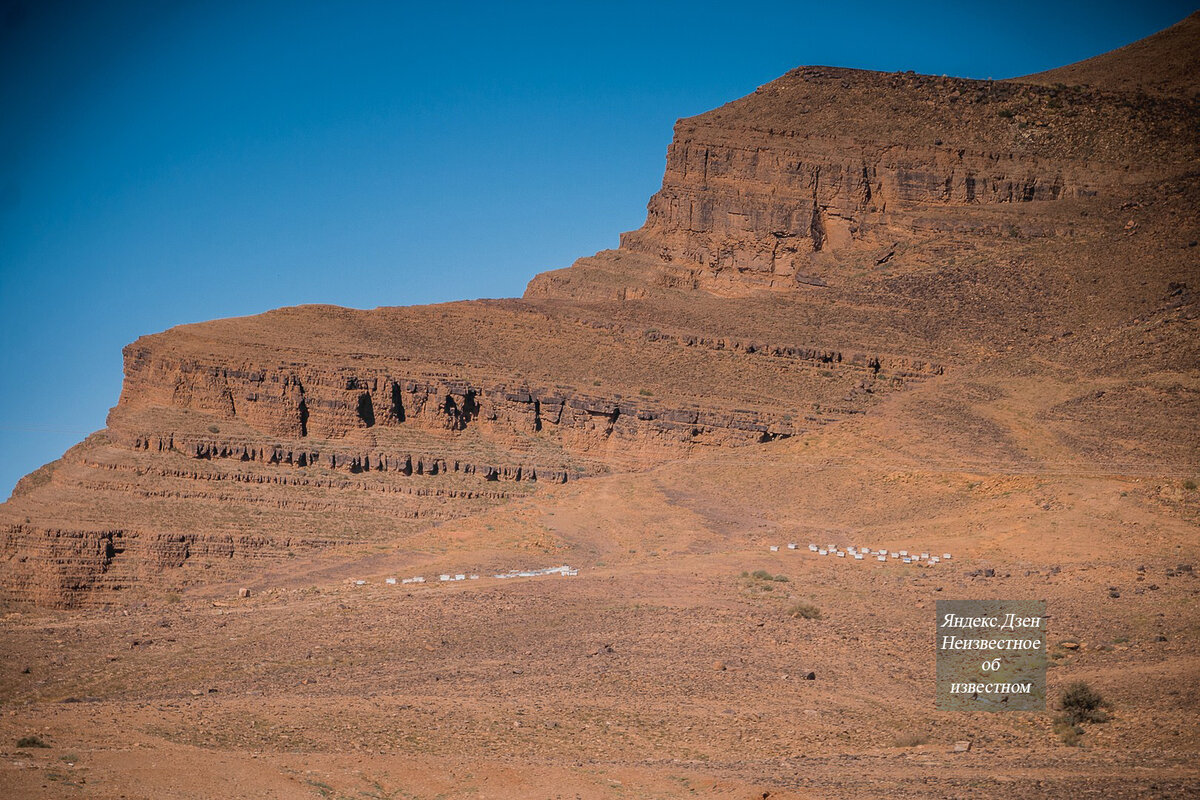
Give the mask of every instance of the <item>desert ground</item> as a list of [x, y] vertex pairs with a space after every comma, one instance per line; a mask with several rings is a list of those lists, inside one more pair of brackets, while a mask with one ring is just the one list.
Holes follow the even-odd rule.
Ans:
[[[240, 598], [238, 583], [215, 583], [89, 613], [15, 609], [4, 617], [3, 783], [11, 797], [748, 797], [1189, 796], [1200, 790], [1197, 622], [1200, 494], [1162, 476], [1016, 468], [997, 458], [990, 470], [954, 468], [968, 455], [987, 459], [986, 442], [963, 442], [967, 453], [933, 445], [901, 415], [921, 401], [907, 394], [876, 414], [804, 439], [761, 446], [734, 461], [718, 456], [582, 481], [438, 528], [421, 553], [384, 545], [289, 561], [244, 581], [251, 597]], [[1112, 721], [1088, 726], [1081, 746], [1067, 747], [1052, 730], [1052, 712], [940, 712], [933, 706], [934, 604], [938, 598], [1042, 598], [1048, 603], [1051, 698], [1070, 680], [1085, 679], [1112, 702]], [[953, 553], [953, 560], [930, 566], [819, 558], [806, 545], [826, 541]], [[446, 572], [482, 573], [480, 581], [389, 586], [385, 578]], [[496, 581], [494, 572], [561, 564], [580, 573]], [[18, 750], [12, 743], [24, 735], [38, 735], [50, 747]], [[820, 609], [819, 620], [788, 615], [802, 601]], [[787, 581], [744, 578], [759, 569]]]

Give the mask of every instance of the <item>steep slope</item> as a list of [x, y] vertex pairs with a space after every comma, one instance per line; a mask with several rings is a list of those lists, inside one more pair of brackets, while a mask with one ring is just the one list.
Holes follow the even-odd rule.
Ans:
[[[1132, 197], [1143, 187], [1193, 170], [1200, 148], [1200, 105], [1195, 97], [1128, 95], [1079, 86], [1071, 88], [805, 66], [791, 72], [746, 97], [676, 124], [662, 189], [650, 200], [646, 225], [621, 237], [621, 250], [651, 257], [664, 285], [695, 286], [727, 294], [755, 287], [787, 289], [853, 279], [856, 271], [888, 263], [899, 245], [960, 244], [953, 237], [966, 237], [1000, 255], [1011, 249], [997, 239], [1060, 239], [1087, 233], [1093, 227], [1081, 216], [1079, 202]], [[554, 273], [534, 279], [529, 295], [554, 294]]]
[[1106, 90], [1130, 93], [1173, 94], [1194, 96], [1200, 89], [1196, 83], [1196, 72], [1200, 59], [1200, 12], [1194, 12], [1182, 21], [1160, 32], [1121, 48], [1077, 63], [1015, 79], [1020, 82], [1048, 85], [1072, 85], [1083, 84]]
[[565, 309], [502, 301], [365, 312], [325, 307], [286, 309], [257, 317], [182, 327], [137, 341], [125, 350], [126, 377], [120, 403], [109, 415], [108, 428], [22, 482], [3, 509], [4, 586], [8, 596], [52, 603], [94, 601], [141, 582], [162, 569], [188, 566], [171, 579], [188, 583], [214, 579], [220, 570], [334, 546], [384, 543], [421, 548], [420, 534], [436, 524], [583, 476], [641, 468], [696, 451], [783, 439], [863, 411], [880, 397], [940, 373], [938, 365], [886, 352], [817, 347], [787, 339], [748, 339], [576, 319]]

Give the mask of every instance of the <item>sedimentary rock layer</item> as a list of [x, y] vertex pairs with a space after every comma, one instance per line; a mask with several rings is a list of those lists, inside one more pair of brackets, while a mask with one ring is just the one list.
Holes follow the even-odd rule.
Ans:
[[662, 188], [650, 201], [645, 226], [622, 236], [621, 247], [712, 277], [728, 272], [749, 285], [780, 286], [811, 280], [815, 254], [877, 247], [921, 233], [927, 209], [958, 209], [954, 227], [963, 232], [996, 233], [991, 218], [974, 213], [977, 208], [998, 204], [1043, 203], [1125, 193], [1128, 187], [1160, 175], [1163, 162], [1184, 166], [1197, 156], [1196, 101], [1180, 97], [1130, 97], [1083, 87], [1051, 86], [803, 67], [720, 109], [677, 123]]

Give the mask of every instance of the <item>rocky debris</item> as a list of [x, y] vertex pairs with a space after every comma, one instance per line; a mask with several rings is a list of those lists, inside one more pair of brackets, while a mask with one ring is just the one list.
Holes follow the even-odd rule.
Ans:
[[969, 752], [972, 747], [972, 741], [956, 741], [953, 746], [951, 752], [956, 753], [960, 753]]

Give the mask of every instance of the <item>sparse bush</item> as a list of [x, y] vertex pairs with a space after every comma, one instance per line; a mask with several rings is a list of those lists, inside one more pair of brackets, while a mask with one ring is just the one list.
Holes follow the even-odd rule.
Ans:
[[773, 592], [775, 588], [774, 583], [779, 582], [787, 583], [789, 579], [783, 575], [773, 575], [767, 570], [759, 569], [751, 573], [742, 571], [741, 576], [743, 588], [751, 593], [760, 593]]
[[43, 741], [38, 735], [31, 735], [20, 738], [15, 745], [19, 748], [49, 748], [50, 746]]
[[802, 602], [793, 606], [788, 612], [789, 617], [814, 620], [822, 618], [821, 612], [819, 608], [809, 603]]
[[920, 733], [911, 732], [899, 735], [893, 740], [893, 746], [903, 748], [914, 747], [928, 743], [928, 736]]
[[331, 786], [321, 781], [311, 779], [307, 779], [306, 783], [314, 788], [319, 793], [322, 798], [329, 798], [333, 796], [334, 791]]
[[1068, 686], [1060, 699], [1060, 708], [1063, 713], [1061, 719], [1071, 725], [1078, 725], [1085, 722], [1092, 723], [1099, 723], [1108, 721], [1108, 715], [1101, 708], [1105, 703], [1101, 695], [1090, 687], [1086, 682], [1076, 681]]
[[765, 570], [756, 570], [753, 572], [743, 572], [742, 577], [748, 579], [754, 579], [754, 581], [773, 581], [777, 583], [786, 583], [792, 580], [785, 575], [773, 575]]
[[208, 431], [211, 433], [216, 434], [220, 432], [220, 428], [214, 424], [208, 426]]
[[643, 396], [647, 396], [648, 397], [653, 395], [652, 391], [643, 388], [639, 390], [639, 394]]
[[1054, 722], [1054, 731], [1067, 746], [1075, 747], [1080, 745], [1082, 736], [1084, 732], [1083, 729], [1060, 718]]
[[1003, 109], [997, 112], [998, 116], [1005, 119], [1010, 119], [1015, 116], [1015, 112], [1009, 109]]
[[1183, 486], [1186, 490], [1193, 491], [1197, 490], [1197, 485], [1195, 481], [1191, 480], [1187, 480], [1183, 482]]
[[1102, 723], [1108, 721], [1109, 715], [1101, 708], [1107, 705], [1099, 693], [1092, 689], [1086, 682], [1077, 681], [1067, 686], [1059, 701], [1060, 714], [1054, 719], [1054, 731], [1067, 746], [1079, 746], [1085, 731], [1081, 724], [1086, 723]]

